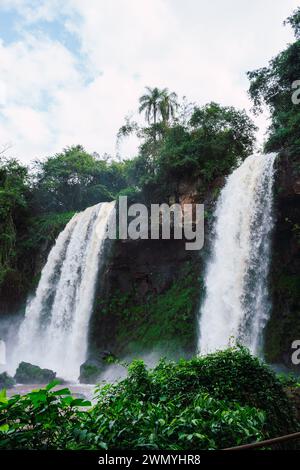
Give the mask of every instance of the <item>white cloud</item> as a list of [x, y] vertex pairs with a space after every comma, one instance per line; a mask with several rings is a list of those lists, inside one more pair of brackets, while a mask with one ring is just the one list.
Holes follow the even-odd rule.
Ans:
[[[22, 159], [28, 160], [55, 152], [68, 145], [81, 143], [89, 150], [114, 153], [116, 133], [127, 113], [136, 109], [138, 99], [146, 85], [166, 87], [202, 104], [211, 100], [249, 109], [250, 105], [246, 92], [248, 85], [245, 71], [265, 65], [292, 37], [291, 32], [282, 26], [282, 22], [298, 4], [298, 0], [251, 0], [215, 0], [211, 3], [204, 0], [98, 0], [39, 0], [0, 0], [0, 8], [13, 9], [23, 16], [21, 22], [23, 37], [11, 43], [0, 42], [0, 144], [9, 141], [14, 144], [12, 152]], [[80, 49], [68, 49], [63, 43], [36, 32], [41, 20], [51, 22], [59, 17], [62, 27], [77, 37]], [[259, 119], [263, 130], [266, 119]]]
[[0, 106], [6, 106], [12, 103], [19, 104], [26, 104], [33, 107], [38, 106], [43, 99], [45, 93], [51, 95], [58, 87], [71, 87], [82, 81], [76, 69], [76, 59], [61, 44], [38, 36], [26, 35], [23, 39], [8, 46], [0, 42], [0, 58], [1, 96]]
[[50, 143], [51, 135], [47, 126], [47, 117], [45, 113], [33, 110], [32, 108], [24, 106], [11, 106], [6, 108], [4, 114], [10, 134], [18, 139], [29, 141], [33, 147], [37, 148], [41, 145], [44, 145], [45, 142]]
[[0, 0], [0, 7], [6, 9], [10, 9], [14, 8], [18, 13], [23, 16], [24, 20], [28, 23], [33, 23], [40, 20], [53, 21], [62, 11], [62, 5], [60, 0]]
[[55, 116], [51, 115], [51, 108], [57, 101], [57, 96], [63, 89], [68, 93], [75, 89], [80, 89], [84, 86], [82, 77], [78, 71], [76, 61], [70, 52], [59, 43], [45, 38], [26, 35], [23, 40], [7, 45], [0, 43], [0, 127], [0, 144], [11, 142], [12, 148], [10, 152], [21, 159], [30, 160], [56, 150], [55, 144], [56, 134], [64, 131], [55, 126]]
[[[111, 70], [99, 76], [84, 87], [75, 88], [67, 92], [63, 89], [55, 94], [56, 100], [50, 111], [51, 116], [55, 119], [55, 125], [57, 132], [57, 146], [60, 147], [77, 143], [81, 143], [89, 149], [101, 152], [114, 153], [115, 137], [119, 128], [123, 123], [124, 114], [130, 107], [135, 100], [134, 83], [133, 78], [123, 77]], [[63, 129], [63, 133], [59, 133], [59, 129]]]

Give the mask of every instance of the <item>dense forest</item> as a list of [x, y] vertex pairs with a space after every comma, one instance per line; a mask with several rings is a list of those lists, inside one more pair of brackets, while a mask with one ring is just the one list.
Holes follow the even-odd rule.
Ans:
[[[153, 369], [148, 369], [142, 361], [135, 361], [128, 367], [128, 377], [117, 383], [97, 387], [95, 406], [84, 400], [72, 398], [68, 389], [53, 391], [56, 381], [45, 389], [10, 398], [2, 391], [0, 397], [0, 447], [12, 449], [16, 448], [105, 449], [109, 448], [190, 449], [215, 449], [263, 439], [299, 430], [294, 408], [286, 393], [299, 389], [299, 380], [291, 376], [280, 376], [242, 347], [195, 358], [195, 314], [203, 289], [203, 265], [206, 252], [194, 256], [184, 253], [177, 241], [170, 241], [169, 255], [164, 253], [159, 242], [150, 251], [146, 241], [122, 243], [117, 239], [109, 258], [102, 289], [97, 293], [90, 335], [90, 355], [97, 354], [102, 348], [113, 352], [113, 361], [127, 367], [119, 358], [156, 347], [168, 356]], [[209, 234], [216, 201], [225, 179], [233, 169], [256, 150], [256, 127], [245, 111], [211, 102], [203, 106], [188, 102], [167, 89], [147, 88], [137, 104], [144, 119], [144, 126], [128, 118], [116, 137], [120, 141], [135, 133], [140, 143], [136, 157], [131, 159], [89, 153], [79, 144], [26, 166], [4, 152], [0, 156], [0, 295], [1, 318], [24, 311], [27, 295], [33, 292], [50, 249], [58, 235], [75, 213], [99, 202], [116, 200], [124, 194], [133, 202], [205, 202], [205, 223]], [[300, 234], [299, 196], [300, 192], [300, 106], [292, 103], [292, 83], [300, 77], [300, 7], [286, 21], [286, 25], [293, 28], [296, 40], [261, 69], [248, 72], [249, 92], [255, 114], [267, 106], [271, 117], [264, 152], [277, 152], [275, 191], [276, 226], [274, 234], [270, 279], [270, 288], [273, 305], [265, 333], [265, 359], [270, 363], [282, 364], [299, 374], [299, 368], [290, 363], [291, 342], [300, 337], [299, 300], [300, 264], [299, 256]], [[151, 273], [159, 263], [157, 278]], [[171, 362], [179, 356], [185, 357], [178, 362]], [[128, 267], [134, 257], [136, 265]], [[141, 269], [139, 263], [149, 266]]]

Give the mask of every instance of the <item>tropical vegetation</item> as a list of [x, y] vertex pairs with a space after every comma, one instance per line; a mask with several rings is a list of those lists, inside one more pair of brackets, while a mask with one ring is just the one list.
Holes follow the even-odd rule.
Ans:
[[205, 449], [218, 449], [255, 441], [296, 430], [297, 426], [292, 407], [280, 383], [272, 371], [256, 358], [252, 357], [246, 349], [238, 348], [174, 363], [162, 359], [154, 369], [148, 369], [142, 361], [136, 360], [129, 365], [127, 378], [115, 383], [100, 385], [96, 388], [94, 405], [86, 400], [73, 398], [67, 388], [55, 389], [56, 381], [49, 384], [45, 389], [35, 390], [23, 396], [17, 395], [8, 398], [4, 391], [0, 396], [0, 449], [164, 449], [174, 450]]

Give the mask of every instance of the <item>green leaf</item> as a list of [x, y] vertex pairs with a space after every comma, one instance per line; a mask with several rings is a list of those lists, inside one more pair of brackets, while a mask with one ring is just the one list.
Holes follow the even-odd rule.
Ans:
[[2, 389], [1, 391], [0, 389], [0, 403], [7, 403], [8, 401], [6, 393], [6, 389]]
[[60, 385], [61, 381], [59, 379], [55, 379], [53, 380], [49, 383], [48, 384], [48, 385], [44, 388], [48, 391], [55, 387], [56, 385]]
[[70, 406], [91, 406], [91, 402], [87, 400], [79, 398], [75, 399], [73, 399], [73, 400], [70, 404]]

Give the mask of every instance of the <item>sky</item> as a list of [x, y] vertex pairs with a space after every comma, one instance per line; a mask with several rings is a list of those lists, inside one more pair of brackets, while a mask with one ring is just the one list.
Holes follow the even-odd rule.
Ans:
[[[139, 98], [143, 93], [145, 86], [165, 87], [200, 105], [213, 101], [250, 111], [252, 105], [247, 95], [248, 83], [246, 72], [263, 66], [293, 39], [291, 29], [281, 23], [300, 4], [298, 0], [40, 0], [0, 0], [0, 148], [9, 147], [7, 154], [27, 163], [35, 159], [45, 157], [60, 151], [67, 146], [81, 144], [89, 151], [116, 156], [116, 134], [128, 114], [136, 118]], [[137, 143], [134, 138], [123, 143], [120, 151], [125, 158], [136, 154]], [[262, 141], [267, 125], [266, 115], [255, 120], [259, 127], [258, 140]]]

